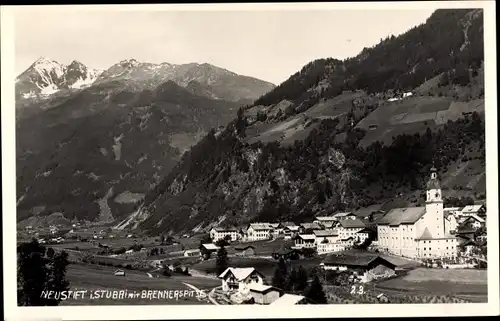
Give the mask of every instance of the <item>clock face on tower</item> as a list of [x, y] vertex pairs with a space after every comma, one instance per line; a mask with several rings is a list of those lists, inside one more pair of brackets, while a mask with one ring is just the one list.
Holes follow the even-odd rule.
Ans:
[[439, 192], [436, 192], [435, 197], [438, 198], [439, 198]]

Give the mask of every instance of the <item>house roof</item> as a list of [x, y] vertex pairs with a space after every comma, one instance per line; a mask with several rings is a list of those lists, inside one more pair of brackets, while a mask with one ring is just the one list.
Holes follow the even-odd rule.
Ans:
[[285, 227], [291, 231], [296, 231], [301, 227], [297, 226], [287, 226]]
[[261, 284], [255, 283], [250, 283], [248, 286], [249, 290], [255, 292], [264, 293], [274, 290], [278, 291], [279, 290], [273, 287], [273, 286]]
[[360, 220], [361, 219], [355, 218], [357, 219], [351, 219], [341, 220], [340, 223], [343, 228], [364, 228], [366, 227], [365, 223]]
[[220, 232], [237, 232], [238, 230], [237, 228], [233, 227], [218, 227], [214, 228], [215, 231]]
[[381, 204], [374, 204], [367, 207], [362, 208], [357, 210], [354, 214], [359, 217], [367, 217], [374, 212], [382, 211], [383, 212], [381, 209], [384, 204], [383, 203]]
[[268, 223], [251, 223], [250, 226], [252, 229], [257, 230], [270, 230], [274, 228]]
[[272, 228], [276, 228], [281, 224], [277, 223], [269, 223], [269, 227], [270, 225]]
[[317, 237], [337, 236], [338, 236], [338, 231], [334, 229], [327, 229], [325, 230], [317, 230], [313, 231], [313, 234]]
[[351, 253], [341, 252], [338, 254], [332, 254], [327, 256], [323, 262], [323, 264], [330, 265], [335, 265], [356, 266], [367, 267], [372, 263], [376, 261], [389, 267], [395, 268], [394, 264], [377, 255], [362, 253]]
[[306, 229], [319, 229], [317, 230], [321, 229], [321, 226], [318, 224], [314, 222], [312, 223], [302, 223], [300, 226]]
[[477, 212], [484, 206], [480, 204], [476, 204], [478, 205], [469, 205], [465, 206], [462, 210], [462, 212]]
[[296, 224], [292, 222], [281, 222], [280, 225], [284, 227], [295, 226], [296, 226]]
[[186, 253], [193, 253], [198, 252], [201, 250], [197, 249], [189, 249], [184, 252]]
[[469, 216], [466, 220], [467, 221], [471, 219], [473, 219], [480, 223], [484, 223], [485, 221], [484, 219], [475, 214], [473, 214]]
[[238, 251], [243, 251], [250, 248], [255, 249], [255, 247], [251, 245], [247, 245], [249, 246], [241, 247], [235, 247], [234, 249]]
[[219, 247], [212, 243], [208, 243], [206, 244], [202, 244], [202, 246], [206, 248], [208, 250], [218, 250], [219, 248]]
[[452, 239], [458, 237], [447, 233], [445, 233], [443, 237], [434, 237], [427, 227], [426, 227], [423, 232], [421, 236], [416, 238], [416, 240], [425, 240], [444, 239]]
[[315, 220], [320, 221], [331, 221], [337, 219], [332, 216], [319, 216], [315, 218], [317, 219]]
[[340, 213], [337, 213], [333, 215], [333, 217], [338, 218], [340, 218], [345, 217], [351, 215], [355, 215], [351, 212], [344, 212]]
[[228, 273], [229, 273], [233, 274], [236, 279], [236, 280], [240, 281], [244, 280], [254, 272], [255, 272], [259, 273], [253, 267], [247, 268], [237, 268], [229, 267], [223, 272], [219, 275], [219, 278], [225, 278]]
[[276, 300], [271, 303], [271, 305], [294, 305], [298, 303], [305, 298], [304, 296], [292, 294], [285, 293], [285, 294]]
[[316, 238], [314, 234], [300, 234], [297, 236], [305, 240], [314, 240]]
[[406, 208], [395, 208], [389, 211], [384, 217], [379, 220], [378, 225], [389, 225], [396, 226], [402, 224], [410, 224], [414, 223], [424, 215], [426, 210], [425, 207], [410, 207]]
[[323, 227], [328, 228], [332, 228], [330, 227], [336, 226], [337, 222], [338, 221], [324, 221], [320, 223]]

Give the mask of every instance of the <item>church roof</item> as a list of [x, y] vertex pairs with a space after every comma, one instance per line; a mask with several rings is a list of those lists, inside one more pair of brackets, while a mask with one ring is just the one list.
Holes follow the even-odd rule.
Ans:
[[430, 232], [427, 227], [426, 227], [423, 232], [421, 236], [418, 238], [416, 239], [423, 240], [429, 240], [433, 239], [433, 237], [431, 233]]
[[384, 217], [379, 220], [378, 225], [390, 225], [411, 224], [415, 223], [419, 219], [425, 214], [426, 208], [424, 207], [410, 207], [408, 208], [396, 208], [389, 211]]

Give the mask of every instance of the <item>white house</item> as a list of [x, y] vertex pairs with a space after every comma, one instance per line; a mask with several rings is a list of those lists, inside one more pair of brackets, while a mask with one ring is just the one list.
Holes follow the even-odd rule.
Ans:
[[229, 267], [223, 272], [218, 277], [222, 280], [222, 291], [238, 290], [236, 291], [241, 292], [249, 291], [249, 286], [257, 284], [262, 285], [264, 284], [264, 276], [259, 272], [252, 267], [248, 268], [237, 268]]
[[348, 218], [350, 219], [345, 219], [341, 220], [338, 229], [337, 227], [339, 237], [341, 240], [351, 238], [358, 242], [362, 242], [368, 237], [368, 233], [359, 233], [366, 229], [366, 224], [362, 221], [356, 217], [354, 219]]
[[345, 245], [340, 240], [338, 231], [333, 229], [328, 229], [326, 230], [318, 230], [313, 232], [316, 238], [316, 249], [318, 254], [323, 254], [338, 251], [345, 250]]
[[314, 234], [299, 234], [295, 236], [294, 241], [294, 247], [297, 248], [314, 248], [316, 245], [316, 238]]
[[270, 238], [271, 236], [272, 231], [274, 230], [272, 226], [268, 223], [251, 223], [247, 229], [246, 234], [247, 241], [251, 241], [266, 240]]
[[440, 183], [437, 177], [436, 168], [431, 168], [431, 177], [427, 183], [426, 188], [426, 205], [422, 207], [399, 208], [393, 209], [377, 222], [378, 238], [378, 245], [380, 249], [399, 255], [416, 258], [449, 257], [454, 257], [457, 255], [458, 239], [449, 232], [453, 229], [453, 221], [445, 218]]
[[210, 236], [213, 242], [217, 242], [218, 241], [226, 238], [227, 236], [230, 240], [231, 241], [235, 241], [239, 239], [240, 238], [240, 234], [238, 229], [234, 228], [227, 228], [215, 227], [210, 230]]

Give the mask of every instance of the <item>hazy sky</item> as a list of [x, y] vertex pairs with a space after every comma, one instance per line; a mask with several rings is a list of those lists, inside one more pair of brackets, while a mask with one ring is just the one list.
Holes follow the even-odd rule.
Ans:
[[35, 8], [19, 8], [15, 15], [15, 43], [16, 56], [15, 69], [17, 75], [31, 65], [40, 55], [68, 65], [73, 60], [78, 60], [92, 68], [104, 69], [121, 60], [133, 58], [141, 62], [159, 63], [164, 62], [179, 64], [193, 62], [207, 62], [240, 74], [252, 76], [278, 84], [314, 59], [332, 57], [342, 59], [356, 55], [365, 47], [369, 47], [391, 34], [397, 35], [423, 22], [430, 16], [434, 9], [418, 10], [364, 10], [252, 11], [113, 11], [76, 11], [72, 8], [54, 10], [47, 6]]

